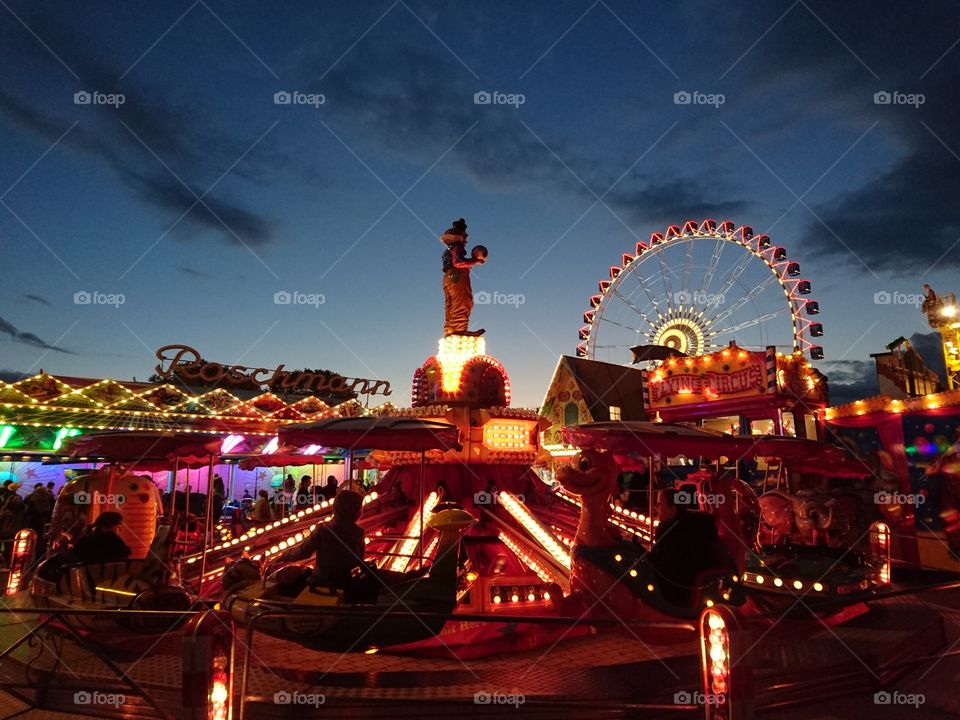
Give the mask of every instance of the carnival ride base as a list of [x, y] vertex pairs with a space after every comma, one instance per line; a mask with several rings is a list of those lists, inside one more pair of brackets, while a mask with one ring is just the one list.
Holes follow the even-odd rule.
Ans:
[[[675, 647], [649, 646], [625, 634], [611, 632], [564, 640], [556, 645], [495, 657], [465, 661], [380, 654], [344, 654], [309, 651], [293, 643], [254, 633], [246, 705], [246, 718], [320, 717], [365, 718], [408, 717], [494, 717], [508, 710], [519, 717], [676, 717], [675, 694], [699, 691], [698, 645], [695, 641]], [[935, 655], [960, 636], [960, 611], [915, 597], [871, 602], [871, 612], [838, 627], [788, 619], [754, 630], [753, 662], [757, 712], [780, 717], [794, 705], [809, 710], [814, 707], [827, 709], [841, 697], [871, 697], [876, 690], [906, 682], [911, 660]], [[134, 696], [94, 654], [68, 640], [44, 633], [34, 645], [23, 644], [0, 664], [3, 688], [37, 709], [103, 717], [158, 717], [156, 711]], [[182, 677], [179, 634], [174, 633], [159, 639], [149, 651], [126, 642], [108, 648], [109, 656], [175, 718], [187, 717], [180, 704]], [[74, 694], [92, 689], [125, 694], [126, 706], [119, 708], [77, 707]], [[16, 642], [34, 621], [28, 617], [9, 617], [0, 629], [0, 648]], [[295, 707], [274, 701], [277, 692], [323, 695], [323, 705]], [[519, 707], [474, 702], [484, 695], [524, 696]], [[244, 633], [238, 632], [235, 689], [239, 692]], [[931, 672], [956, 671], [957, 663], [948, 658]], [[886, 718], [885, 709], [871, 706], [871, 716]], [[941, 711], [930, 698], [923, 712]], [[24, 717], [43, 717], [34, 709]]]

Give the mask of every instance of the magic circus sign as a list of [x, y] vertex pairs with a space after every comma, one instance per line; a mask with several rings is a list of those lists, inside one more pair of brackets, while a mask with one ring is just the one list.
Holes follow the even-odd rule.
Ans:
[[739, 398], [765, 394], [770, 390], [770, 377], [767, 365], [768, 356], [776, 352], [772, 347], [767, 352], [747, 351], [732, 347], [722, 351], [694, 358], [672, 360], [651, 371], [646, 371], [645, 384], [647, 399], [651, 408], [674, 406], [733, 398]]
[[712, 396], [737, 395], [747, 392], [763, 392], [763, 376], [761, 368], [754, 364], [744, 369], [728, 373], [708, 372], [702, 375], [685, 374], [669, 376], [658, 382], [651, 383], [650, 390], [651, 401], [656, 403], [674, 395], [703, 395]]
[[268, 388], [272, 390], [309, 392], [313, 394], [351, 398], [359, 394], [366, 395], [381, 394], [388, 397], [392, 392], [388, 381], [346, 377], [336, 373], [325, 371], [295, 370], [285, 370], [282, 364], [273, 369], [221, 364], [204, 360], [196, 349], [185, 345], [167, 345], [158, 349], [155, 356], [161, 361], [155, 368], [157, 374], [164, 379], [178, 378], [188, 384], [226, 386], [253, 389]]

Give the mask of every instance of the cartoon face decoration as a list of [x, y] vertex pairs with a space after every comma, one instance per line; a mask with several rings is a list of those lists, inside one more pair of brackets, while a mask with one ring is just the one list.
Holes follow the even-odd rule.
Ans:
[[556, 475], [558, 481], [565, 490], [580, 497], [607, 496], [613, 493], [616, 489], [616, 480], [619, 469], [612, 455], [603, 451], [593, 450], [585, 450], [573, 458], [572, 464], [559, 469]]

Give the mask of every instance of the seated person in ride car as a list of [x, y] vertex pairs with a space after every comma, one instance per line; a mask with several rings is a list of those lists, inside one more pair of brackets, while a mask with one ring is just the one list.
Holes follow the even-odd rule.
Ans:
[[272, 513], [269, 500], [269, 494], [264, 488], [258, 491], [258, 498], [253, 508], [252, 519], [256, 522], [266, 523], [272, 521]]
[[654, 568], [661, 580], [661, 590], [664, 598], [675, 605], [684, 606], [691, 602], [693, 589], [697, 575], [712, 566], [714, 553], [718, 538], [715, 521], [710, 514], [690, 511], [674, 489], [662, 489], [658, 496], [658, 512], [659, 524], [650, 557]]
[[299, 560], [315, 555], [316, 561], [315, 569], [308, 582], [309, 585], [345, 589], [350, 583], [354, 569], [358, 567], [366, 569], [363, 560], [365, 551], [364, 530], [357, 523], [362, 511], [362, 496], [354, 491], [344, 490], [336, 495], [332, 522], [320, 524], [311, 534], [308, 540], [278, 556], [275, 563]]
[[338, 480], [331, 474], [327, 479], [325, 485], [321, 488], [321, 492], [325, 500], [330, 501], [336, 497], [338, 490]]
[[132, 549], [118, 536], [117, 531], [123, 522], [123, 516], [118, 512], [109, 511], [100, 514], [85, 534], [78, 539], [73, 548], [73, 554], [78, 561], [86, 564], [121, 561], [128, 559]]

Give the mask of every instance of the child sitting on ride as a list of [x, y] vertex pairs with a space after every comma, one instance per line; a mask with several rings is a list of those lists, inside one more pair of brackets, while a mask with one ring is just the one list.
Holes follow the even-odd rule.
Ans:
[[123, 522], [123, 516], [118, 512], [109, 511], [100, 514], [86, 533], [77, 540], [73, 548], [73, 553], [80, 562], [87, 564], [113, 562], [125, 560], [130, 556], [131, 549], [117, 533]]
[[264, 488], [258, 491], [258, 498], [253, 507], [252, 516], [253, 521], [257, 523], [266, 523], [271, 521], [272, 517], [268, 492]]
[[344, 490], [336, 495], [332, 521], [319, 525], [304, 543], [279, 555], [273, 563], [281, 563], [305, 559], [315, 554], [315, 569], [306, 581], [308, 585], [344, 590], [351, 586], [355, 568], [366, 569], [363, 559], [365, 550], [364, 531], [357, 523], [362, 511], [362, 496], [354, 491]]
[[116, 532], [123, 523], [123, 516], [118, 512], [109, 511], [101, 513], [83, 535], [78, 538], [72, 547], [51, 556], [39, 566], [38, 573], [42, 579], [55, 583], [62, 574], [65, 566], [78, 563], [82, 563], [86, 565], [122, 561], [128, 559], [132, 550]]
[[596, 597], [605, 596], [600, 614], [609, 613], [623, 617], [651, 617], [648, 609], [674, 616], [686, 616], [697, 611], [706, 598], [716, 602], [735, 569], [718, 538], [713, 515], [679, 507], [688, 499], [673, 489], [660, 491], [660, 525], [653, 548], [649, 551], [633, 542], [624, 542], [609, 524], [610, 512], [609, 498], [616, 491], [619, 468], [612, 455], [602, 451], [587, 449], [557, 471], [557, 480], [566, 491], [580, 498], [581, 510], [572, 552], [570, 601], [558, 604], [564, 612], [594, 612]]
[[665, 599], [678, 606], [688, 605], [698, 574], [714, 565], [716, 560], [710, 556], [710, 551], [717, 547], [718, 537], [716, 523], [711, 515], [690, 510], [684, 501], [692, 495], [671, 489], [662, 489], [658, 495], [658, 511], [659, 525], [656, 530], [655, 541], [650, 554], [650, 560], [657, 574], [661, 579], [661, 592]]

